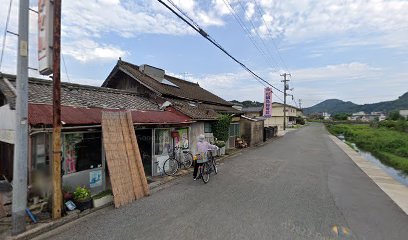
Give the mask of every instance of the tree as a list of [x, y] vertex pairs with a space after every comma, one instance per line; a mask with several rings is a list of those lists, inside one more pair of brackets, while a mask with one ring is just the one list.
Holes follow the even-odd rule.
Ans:
[[395, 120], [393, 121], [399, 120], [403, 120], [404, 118], [400, 115], [398, 111], [392, 111], [390, 112], [389, 113], [388, 118], [391, 120]]
[[346, 120], [347, 120], [347, 119], [350, 115], [351, 114], [342, 113], [339, 113], [335, 114], [331, 117], [335, 120], [340, 120], [338, 121]]
[[232, 118], [232, 116], [225, 114], [221, 114], [217, 117], [217, 121], [214, 123], [213, 128], [213, 132], [215, 139], [216, 137], [218, 141], [219, 140], [226, 142], [228, 140], [229, 136], [229, 128]]

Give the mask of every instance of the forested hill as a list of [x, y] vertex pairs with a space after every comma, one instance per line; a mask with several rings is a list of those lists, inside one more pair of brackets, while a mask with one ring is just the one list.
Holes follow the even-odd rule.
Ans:
[[244, 108], [251, 107], [262, 107], [263, 105], [264, 104], [260, 102], [247, 100], [242, 102], [236, 100], [233, 100], [229, 102], [236, 104], [240, 104], [243, 105]]
[[331, 114], [336, 113], [352, 113], [360, 111], [363, 111], [367, 113], [374, 112], [378, 111], [387, 112], [394, 110], [408, 109], [408, 92], [401, 96], [397, 99], [392, 101], [387, 101], [370, 104], [359, 105], [351, 102], [350, 101], [346, 102], [341, 100], [336, 99], [332, 99], [326, 100], [320, 103], [308, 108], [304, 108], [304, 113], [308, 114], [315, 113], [323, 112], [327, 112]]

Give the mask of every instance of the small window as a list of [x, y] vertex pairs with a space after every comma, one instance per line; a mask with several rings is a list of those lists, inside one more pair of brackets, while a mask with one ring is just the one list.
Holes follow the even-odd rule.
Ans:
[[171, 150], [171, 141], [170, 130], [168, 129], [156, 129], [155, 132], [155, 144], [154, 142], [155, 155], [168, 155], [170, 150]]
[[63, 153], [64, 158], [63, 161], [63, 166], [64, 174], [69, 174], [85, 170], [102, 167], [102, 150], [101, 133], [70, 133], [64, 134]]
[[212, 124], [209, 122], [205, 122], [204, 125], [204, 132], [207, 133], [212, 133]]
[[49, 171], [50, 159], [49, 151], [50, 135], [45, 133], [39, 133], [32, 136], [32, 163], [33, 169], [46, 173], [50, 172]]

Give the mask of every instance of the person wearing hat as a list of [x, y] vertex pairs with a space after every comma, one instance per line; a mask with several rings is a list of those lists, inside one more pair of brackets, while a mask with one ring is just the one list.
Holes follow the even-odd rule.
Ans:
[[205, 140], [205, 138], [204, 134], [200, 134], [198, 138], [197, 147], [197, 151], [196, 153], [197, 159], [195, 162], [194, 166], [193, 179], [196, 180], [199, 167], [201, 167], [203, 164], [204, 163], [208, 161], [207, 156], [208, 151], [212, 150], [216, 150], [219, 148], [218, 147], [209, 143]]

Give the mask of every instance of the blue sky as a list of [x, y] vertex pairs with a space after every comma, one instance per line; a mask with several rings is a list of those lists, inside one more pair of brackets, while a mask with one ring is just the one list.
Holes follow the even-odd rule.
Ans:
[[[282, 1], [262, 0], [172, 0], [226, 49], [253, 70], [276, 87], [282, 89], [280, 73], [289, 72], [293, 75], [290, 83], [296, 101], [301, 98], [304, 106], [310, 106], [328, 98], [337, 98], [361, 104], [394, 99], [408, 91], [408, 20], [406, 16], [408, 9], [408, 1], [364, 0], [331, 1], [293, 0]], [[227, 100], [263, 100], [263, 86], [255, 80], [238, 65], [195, 32], [155, 0], [99, 0], [73, 1], [63, 0], [62, 13], [62, 48], [70, 82], [100, 86], [119, 58], [137, 64], [145, 63], [165, 69], [167, 74], [175, 75], [197, 83]], [[17, 37], [7, 34], [4, 60], [0, 72], [15, 73]], [[30, 12], [30, 66], [37, 68], [36, 39], [36, 14]], [[9, 30], [17, 32], [18, 0], [13, 0]], [[0, 33], [4, 33], [9, 0], [1, 0]], [[68, 81], [66, 71], [62, 68], [62, 79]], [[277, 92], [273, 99], [279, 101], [283, 94]], [[248, 33], [239, 25], [236, 18], [240, 18]], [[31, 8], [36, 8], [37, 1], [30, 1]], [[30, 70], [30, 76], [39, 76], [36, 71]]]

